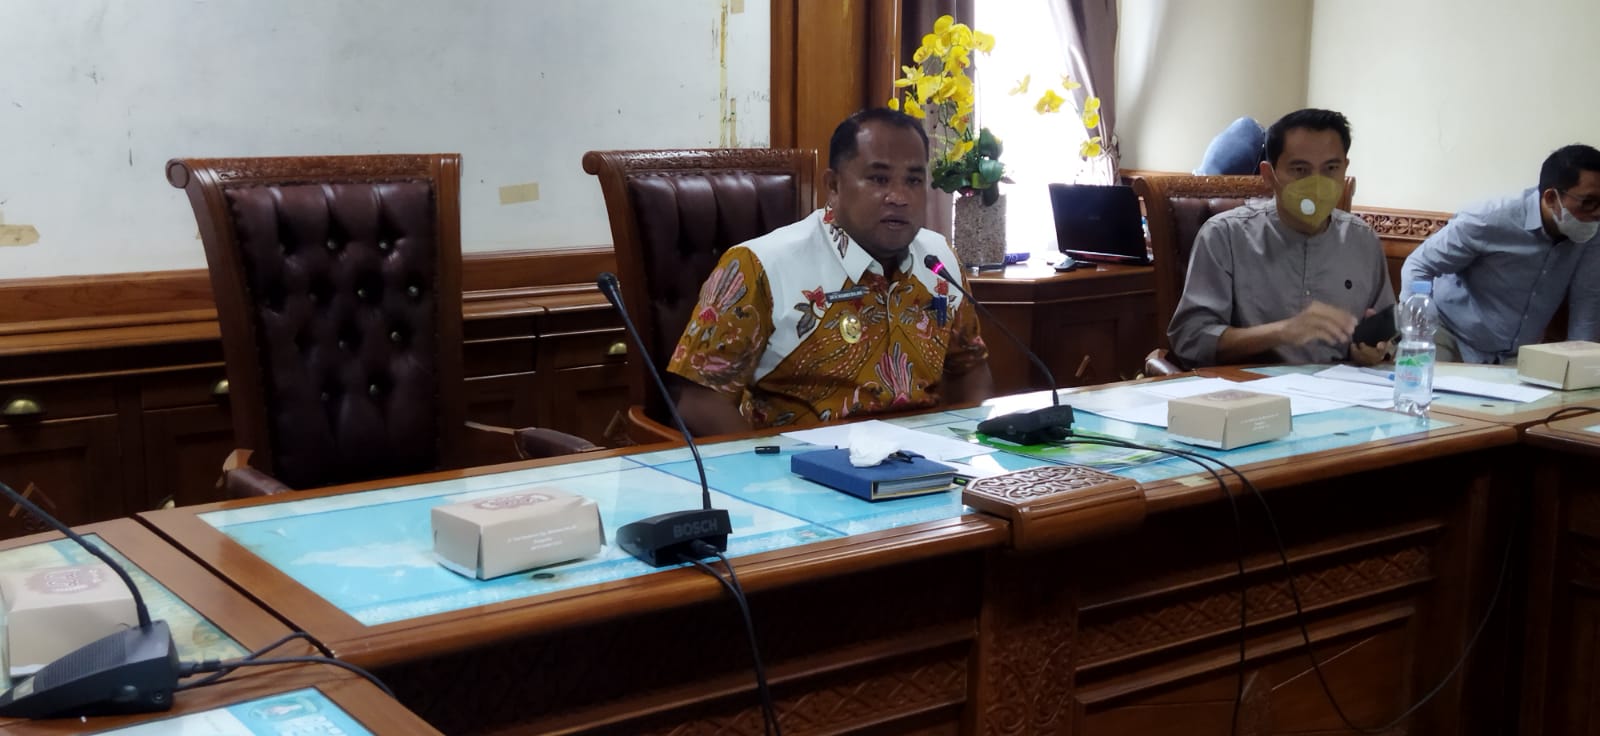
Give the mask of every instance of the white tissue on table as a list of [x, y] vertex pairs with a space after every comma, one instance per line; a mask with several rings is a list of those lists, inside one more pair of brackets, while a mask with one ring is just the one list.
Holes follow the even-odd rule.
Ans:
[[852, 427], [848, 436], [850, 461], [853, 467], [867, 467], [879, 465], [891, 454], [902, 449], [897, 437], [876, 433], [865, 427], [857, 425]]

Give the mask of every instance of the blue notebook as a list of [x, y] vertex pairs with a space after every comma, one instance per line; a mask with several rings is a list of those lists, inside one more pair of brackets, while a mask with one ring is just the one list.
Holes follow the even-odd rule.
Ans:
[[916, 453], [901, 451], [875, 466], [857, 467], [850, 464], [848, 449], [827, 449], [796, 454], [791, 457], [791, 471], [813, 481], [870, 501], [945, 491], [952, 486], [956, 474], [954, 468], [928, 459]]

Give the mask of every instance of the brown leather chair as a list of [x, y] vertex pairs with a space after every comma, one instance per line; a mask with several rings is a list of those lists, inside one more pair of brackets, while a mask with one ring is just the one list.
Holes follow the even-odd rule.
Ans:
[[[1159, 360], [1170, 360], [1167, 330], [1182, 294], [1194, 241], [1202, 225], [1214, 215], [1244, 204], [1248, 199], [1272, 196], [1271, 189], [1260, 176], [1175, 176], [1135, 176], [1132, 186], [1143, 202], [1151, 240], [1156, 281], [1156, 330], [1160, 355], [1153, 353], [1147, 357], [1147, 371], [1164, 369]], [[1337, 207], [1349, 212], [1356, 184], [1354, 177], [1347, 177], [1344, 193]]]
[[[585, 171], [598, 177], [609, 216], [623, 298], [659, 370], [663, 371], [689, 319], [702, 284], [726, 249], [802, 219], [816, 207], [816, 152], [811, 150], [779, 149], [590, 151], [581, 160]], [[629, 436], [637, 442], [682, 441], [642, 361], [630, 360]]]
[[[223, 479], [230, 496], [258, 495], [460, 466], [465, 460], [459, 201], [460, 157], [452, 154], [279, 158], [173, 159], [165, 169], [170, 184], [187, 192], [199, 226], [220, 321], [236, 440], [246, 453], [235, 455]], [[548, 430], [507, 431], [507, 450], [540, 456], [593, 449], [588, 441]]]

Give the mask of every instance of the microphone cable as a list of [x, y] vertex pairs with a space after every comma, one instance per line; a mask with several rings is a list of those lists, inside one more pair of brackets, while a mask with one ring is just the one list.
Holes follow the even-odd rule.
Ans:
[[696, 554], [706, 557], [714, 556], [721, 561], [727, 572], [725, 576], [699, 558], [681, 554], [679, 559], [692, 564], [721, 583], [735, 600], [742, 615], [752, 654], [754, 669], [763, 715], [763, 729], [766, 736], [781, 736], [781, 729], [769, 687], [747, 598], [736, 576], [734, 567], [724, 553], [702, 540], [691, 542], [691, 548]]
[[1553, 422], [1565, 419], [1597, 413], [1600, 413], [1600, 408], [1584, 406], [1568, 406], [1555, 410], [1538, 423], [1547, 425]]
[[1235, 497], [1218, 470], [1180, 451], [1126, 442], [1114, 437], [1095, 435], [1085, 435], [1075, 432], [1072, 439], [1064, 440], [1060, 444], [1100, 445], [1152, 451], [1185, 460], [1198, 466], [1211, 476], [1228, 501], [1235, 528], [1236, 553], [1235, 557], [1238, 582], [1239, 614], [1238, 662], [1235, 696], [1230, 721], [1230, 734], [1238, 734], [1238, 719], [1242, 704], [1248, 637], [1246, 632], [1247, 622], [1247, 602], [1248, 584], [1246, 580], [1244, 535], [1242, 517]]
[[[243, 667], [298, 663], [313, 663], [341, 667], [366, 679], [391, 698], [397, 699], [393, 691], [377, 677], [364, 669], [334, 657], [330, 649], [315, 637], [305, 631], [295, 631], [240, 658], [231, 660], [219, 660], [209, 659], [196, 662], [181, 662], [179, 668], [179, 678], [202, 674], [207, 676], [191, 681], [180, 683], [173, 690], [177, 692], [212, 685]], [[321, 656], [313, 655], [267, 658], [263, 655], [296, 639], [303, 639], [322, 652]]]
[[[1392, 720], [1379, 726], [1362, 726], [1352, 721], [1334, 695], [1314, 649], [1305, 619], [1305, 613], [1285, 544], [1275, 517], [1264, 495], [1246, 475], [1230, 464], [1209, 456], [1190, 451], [1150, 446], [1101, 435], [1086, 436], [1076, 432], [1073, 437], [1059, 444], [1087, 444], [1111, 446], [1149, 451], [1183, 457], [1192, 460], [1212, 463], [1233, 474], [1257, 500], [1262, 508], [1285, 575], [1305, 653], [1327, 701], [1347, 728], [1365, 734], [1384, 734], [1413, 715], [1441, 692], [1463, 668], [1492, 618], [1504, 589], [1515, 544], [1514, 530], [1508, 533], [1495, 588], [1480, 620], [1455, 663], [1433, 688]], [[1224, 486], [1224, 493], [1233, 498]]]

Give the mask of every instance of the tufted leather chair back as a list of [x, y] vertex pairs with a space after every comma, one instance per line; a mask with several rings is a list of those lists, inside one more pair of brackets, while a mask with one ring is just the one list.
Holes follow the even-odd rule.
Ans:
[[462, 407], [459, 155], [452, 154], [175, 160], [166, 165], [169, 183], [186, 190], [199, 225], [221, 326], [237, 443], [252, 452], [250, 464], [297, 489], [419, 472], [458, 464]]
[[[585, 171], [598, 177], [610, 219], [621, 287], [629, 312], [658, 366], [663, 371], [690, 317], [701, 286], [725, 250], [803, 218], [816, 207], [816, 151], [788, 149], [717, 149], [705, 150], [591, 151], [582, 158]], [[647, 417], [665, 424], [671, 421], [641, 361], [629, 360], [632, 404], [643, 406]]]
[[[1167, 329], [1182, 294], [1194, 242], [1202, 225], [1214, 215], [1242, 205], [1250, 199], [1270, 197], [1272, 190], [1260, 176], [1136, 176], [1131, 184], [1143, 202], [1151, 241], [1156, 279], [1156, 331], [1160, 347], [1170, 349]], [[1345, 190], [1337, 208], [1350, 211], [1356, 179], [1347, 176]]]

